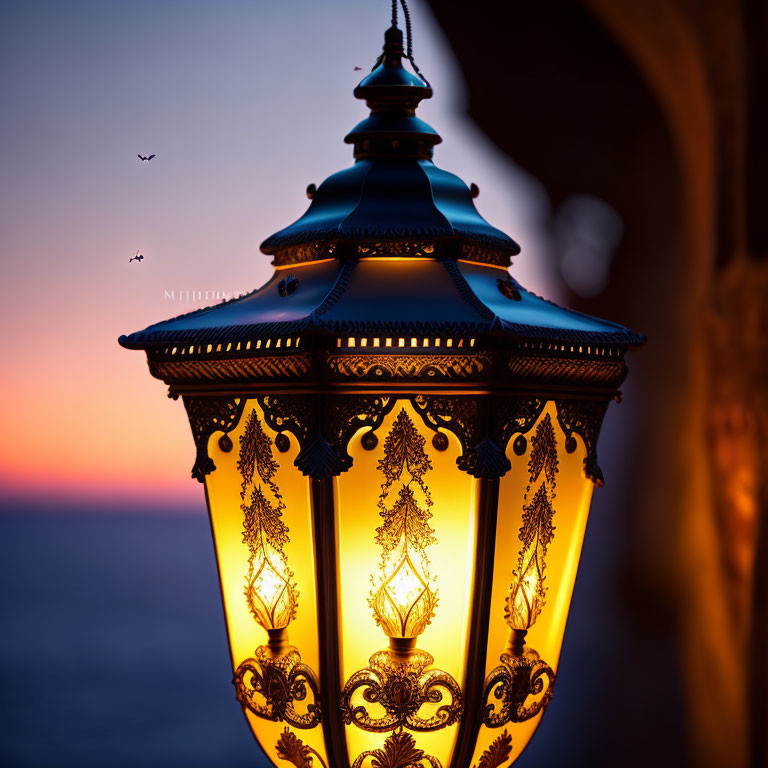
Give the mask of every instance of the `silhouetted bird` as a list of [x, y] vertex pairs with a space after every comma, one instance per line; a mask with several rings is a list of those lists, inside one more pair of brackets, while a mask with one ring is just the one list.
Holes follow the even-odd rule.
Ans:
[[129, 258], [129, 263], [133, 262], [134, 261], [141, 262], [144, 258], [142, 254], [141, 254], [139, 250], [137, 250], [136, 255], [130, 259]]
[[137, 155], [141, 161], [149, 161], [155, 157], [155, 154], [151, 154], [150, 156], [143, 156], [140, 154]]
[[354, 67], [354, 71], [361, 71], [362, 69], [362, 67], [356, 66]]

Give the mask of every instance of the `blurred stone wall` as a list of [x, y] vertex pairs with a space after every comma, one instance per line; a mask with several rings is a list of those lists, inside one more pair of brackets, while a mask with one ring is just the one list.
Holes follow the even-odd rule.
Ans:
[[[609, 204], [623, 218], [624, 236], [614, 256], [606, 289], [590, 298], [573, 293], [569, 305], [628, 325], [648, 335], [648, 347], [629, 358], [635, 422], [631, 459], [622, 506], [621, 587], [627, 622], [648, 665], [672, 653], [680, 670], [685, 728], [679, 736], [694, 768], [762, 768], [768, 764], [768, 527], [766, 523], [768, 456], [768, 5], [764, 0], [490, 0], [476, 4], [431, 0], [431, 8], [450, 40], [467, 80], [470, 116], [509, 157], [544, 183], [555, 213], [574, 195], [591, 195]], [[645, 722], [638, 724], [638, 738], [647, 739], [669, 705], [661, 672], [647, 694]]]

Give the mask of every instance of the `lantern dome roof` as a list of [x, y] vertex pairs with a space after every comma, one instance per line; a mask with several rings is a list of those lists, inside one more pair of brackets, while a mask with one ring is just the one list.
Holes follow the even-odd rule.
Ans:
[[509, 236], [489, 224], [477, 211], [472, 201], [470, 190], [460, 178], [435, 166], [430, 160], [418, 158], [368, 158], [358, 160], [354, 166], [332, 175], [319, 186], [307, 212], [294, 223], [266, 239], [261, 246], [263, 253], [274, 254], [288, 247], [319, 243], [350, 243], [377, 242], [383, 239], [400, 239], [425, 238], [442, 241], [466, 241], [498, 249], [500, 258], [517, 254], [520, 248]]
[[325, 242], [358, 244], [363, 241], [377, 241], [382, 239], [427, 238], [442, 241], [468, 241], [496, 249], [502, 259], [519, 253], [519, 246], [506, 234], [489, 224], [476, 210], [470, 188], [458, 177], [435, 166], [432, 161], [433, 147], [442, 140], [433, 128], [416, 116], [415, 111], [420, 101], [432, 97], [432, 89], [422, 78], [404, 68], [402, 31], [392, 26], [385, 34], [384, 52], [371, 73], [364, 78], [354, 91], [355, 96], [366, 101], [372, 113], [352, 129], [344, 140], [354, 145], [355, 165], [329, 177], [314, 191], [309, 209], [297, 221], [267, 238], [260, 247], [265, 254], [274, 254], [291, 247]]
[[[118, 339], [123, 347], [147, 350], [153, 374], [170, 382], [194, 380], [255, 380], [263, 376], [323, 377], [317, 353], [333, 368], [340, 353], [373, 352], [394, 358], [415, 353], [426, 359], [453, 354], [438, 375], [452, 377], [457, 365], [487, 378], [497, 364], [468, 359], [469, 350], [503, 349], [507, 360], [496, 373], [502, 382], [510, 375], [544, 377], [561, 382], [590, 379], [612, 388], [624, 377], [623, 349], [643, 342], [643, 338], [620, 325], [564, 309], [525, 290], [506, 270], [519, 248], [511, 238], [485, 221], [473, 205], [474, 191], [456, 176], [436, 167], [432, 161], [433, 148], [441, 139], [434, 130], [414, 115], [419, 102], [433, 94], [427, 81], [403, 68], [402, 32], [394, 27], [386, 32], [384, 52], [371, 73], [356, 87], [355, 96], [366, 100], [372, 112], [344, 140], [354, 145], [355, 163], [307, 192], [313, 200], [304, 216], [265, 240], [261, 250], [274, 256], [275, 273], [263, 287], [235, 299], [162, 322]], [[375, 370], [374, 376], [410, 377], [412, 370], [402, 361]], [[523, 371], [510, 357], [533, 360]]]
[[500, 268], [453, 258], [436, 259], [428, 255], [397, 260], [375, 258], [318, 260], [293, 269], [286, 267], [277, 270], [269, 282], [245, 296], [152, 325], [145, 330], [120, 338], [121, 345], [139, 350], [168, 344], [215, 345], [286, 336], [310, 330], [326, 335], [340, 334], [391, 337], [410, 335], [448, 337], [468, 334], [514, 334], [522, 339], [629, 345], [642, 343], [642, 337], [617, 324], [565, 309], [528, 291]]

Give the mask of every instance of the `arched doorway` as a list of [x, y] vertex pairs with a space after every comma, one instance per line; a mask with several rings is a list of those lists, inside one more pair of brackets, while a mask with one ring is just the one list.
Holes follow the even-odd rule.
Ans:
[[[470, 115], [504, 153], [543, 182], [556, 212], [568, 207], [573, 196], [590, 195], [611, 207], [623, 222], [623, 236], [614, 253], [605, 289], [588, 298], [572, 291], [568, 304], [590, 313], [609, 317], [648, 334], [649, 347], [630, 358], [631, 374], [625, 392], [628, 408], [611, 408], [600, 450], [609, 457], [608, 487], [596, 494], [563, 659], [559, 694], [521, 766], [557, 762], [575, 766], [706, 765], [735, 768], [744, 764], [743, 685], [719, 635], [728, 624], [726, 597], [717, 584], [719, 551], [712, 509], [707, 436], [707, 354], [703, 334], [711, 268], [716, 248], [713, 203], [712, 118], [698, 50], [681, 14], [669, 3], [583, 2], [525, 0], [514, 3], [492, 2], [471, 11], [457, 4], [431, 3], [467, 76]], [[709, 658], [710, 692], [718, 697], [714, 707], [701, 675]], [[699, 626], [704, 618], [714, 619], [713, 626]]]

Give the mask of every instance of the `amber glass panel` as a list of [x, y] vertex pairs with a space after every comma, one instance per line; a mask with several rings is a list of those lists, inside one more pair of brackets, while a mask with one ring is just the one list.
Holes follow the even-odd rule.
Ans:
[[[527, 450], [522, 456], [515, 455], [512, 440], [506, 452], [513, 468], [501, 479], [498, 516], [486, 675], [499, 665], [499, 659], [508, 642], [511, 629], [505, 618], [505, 609], [516, 608], [514, 622], [522, 627], [531, 623], [524, 644], [535, 651], [556, 672], [587, 519], [593, 485], [584, 475], [583, 466], [585, 447], [579, 437], [574, 453], [566, 452], [564, 435], [558, 423], [554, 404], [550, 401], [532, 430], [527, 433]], [[541, 718], [540, 713], [529, 720], [496, 728], [481, 727], [473, 762], [477, 764], [484, 750], [506, 731], [512, 738], [512, 760], [516, 759], [530, 740]], [[530, 562], [533, 546], [526, 547], [521, 540], [524, 509], [527, 505], [539, 526], [551, 526], [551, 538], [544, 554], [539, 550], [538, 554], [544, 570], [526, 569]], [[527, 583], [515, 590], [510, 587], [518, 582], [522, 573]], [[552, 472], [554, 458], [557, 462], [554, 476], [546, 477], [547, 468]], [[543, 574], [544, 598], [538, 584]], [[541, 460], [548, 463], [537, 475]], [[508, 603], [510, 593], [517, 601]]]
[[[293, 464], [299, 449], [296, 439], [284, 433], [290, 440], [288, 451], [280, 453], [274, 445], [276, 434], [263, 420], [263, 413], [255, 400], [248, 400], [239, 424], [230, 434], [233, 448], [225, 453], [219, 445], [220, 432], [210, 438], [209, 453], [217, 468], [206, 478], [206, 488], [234, 669], [254, 654], [256, 649], [269, 641], [265, 625], [286, 626], [288, 643], [299, 650], [301, 661], [317, 673], [319, 665], [314, 553], [308, 481]], [[274, 764], [281, 764], [276, 747], [287, 724], [258, 717], [247, 710], [248, 721], [259, 743]], [[321, 726], [308, 729], [290, 729], [306, 745], [316, 750], [327, 765]], [[248, 465], [247, 445], [253, 445], [254, 430], [260, 432], [259, 445], [264, 454], [256, 459], [252, 475], [242, 471], [243, 460]], [[312, 696], [310, 691], [307, 700], [296, 704], [296, 710], [304, 711]], [[277, 465], [273, 472], [264, 468], [270, 461]], [[249, 523], [251, 547], [244, 525]], [[252, 431], [249, 442], [246, 432], [249, 424]], [[267, 515], [260, 523], [255, 517], [259, 515]]]
[[[399, 400], [376, 432], [378, 443], [373, 450], [365, 450], [360, 439], [366, 430], [360, 430], [352, 439], [348, 451], [355, 461], [352, 469], [338, 477], [338, 528], [339, 532], [342, 657], [342, 682], [369, 666], [369, 656], [390, 646], [387, 634], [397, 627], [397, 616], [405, 616], [402, 635], [417, 634], [416, 646], [435, 658], [432, 667], [448, 672], [460, 686], [464, 673], [474, 557], [476, 480], [455, 467], [461, 449], [458, 440], [448, 432], [448, 449], [439, 452], [432, 446], [433, 431], [427, 428], [407, 400]], [[399, 482], [393, 482], [384, 504], [390, 511], [401, 497], [433, 516], [424, 518], [413, 512], [434, 534], [421, 530], [417, 537], [435, 538], [420, 551], [410, 552], [413, 561], [395, 574], [403, 554], [393, 540], [391, 556], [383, 563], [381, 541], [375, 540], [384, 520], [378, 505], [386, 477], [381, 468], [387, 456], [387, 440], [407, 419], [420, 437], [430, 467], [420, 475], [420, 482], [411, 483], [412, 498]], [[458, 725], [454, 724], [432, 732], [412, 733], [418, 748], [438, 759], [444, 767], [450, 763]], [[380, 749], [391, 732], [371, 733], [354, 724], [345, 726], [350, 763], [367, 750]], [[422, 611], [434, 591], [437, 598], [434, 615], [419, 634], [423, 621], [411, 620], [407, 610]], [[365, 703], [359, 690], [352, 703], [365, 705], [372, 717], [382, 717], [383, 709], [377, 704]], [[424, 718], [434, 714], [438, 705], [425, 703], [419, 713]], [[382, 584], [392, 576], [390, 595], [381, 595]], [[382, 626], [376, 624], [373, 607], [382, 615]], [[421, 483], [426, 487], [433, 504], [427, 503]], [[426, 580], [426, 570], [430, 579], [427, 592], [421, 580]], [[410, 477], [407, 472], [403, 476], [407, 484]], [[374, 607], [368, 600], [374, 594]]]

